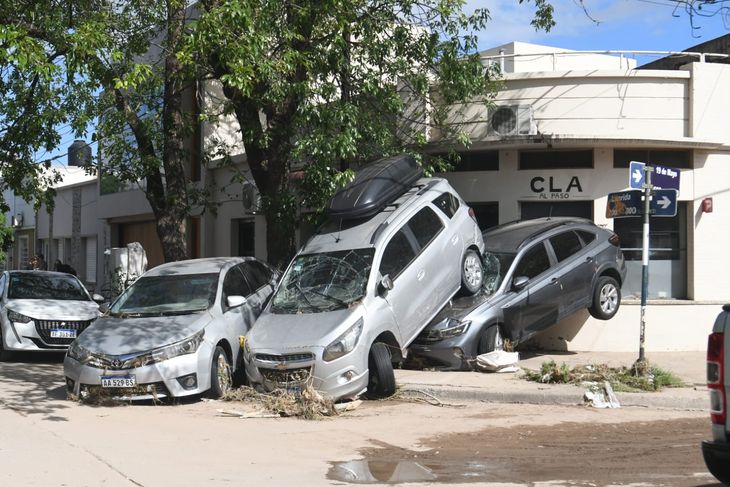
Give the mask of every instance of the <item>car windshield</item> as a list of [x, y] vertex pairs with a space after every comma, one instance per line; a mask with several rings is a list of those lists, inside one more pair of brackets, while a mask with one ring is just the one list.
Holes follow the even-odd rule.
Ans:
[[298, 256], [287, 271], [272, 301], [272, 312], [285, 314], [290, 313], [314, 313], [346, 308], [364, 296], [374, 254], [374, 249], [368, 248]]
[[138, 280], [121, 295], [113, 304], [109, 313], [114, 316], [130, 317], [137, 316], [157, 316], [192, 313], [205, 310], [212, 306], [215, 300], [218, 281], [218, 273], [204, 274], [170, 275], [143, 277]]
[[485, 250], [483, 255], [484, 271], [484, 281], [483, 288], [487, 294], [492, 294], [498, 289], [511, 265], [515, 258], [516, 254], [496, 251]]
[[89, 301], [90, 297], [76, 277], [60, 274], [24, 273], [22, 274], [11, 274], [9, 282], [8, 299], [41, 299], [64, 300], [76, 300]]

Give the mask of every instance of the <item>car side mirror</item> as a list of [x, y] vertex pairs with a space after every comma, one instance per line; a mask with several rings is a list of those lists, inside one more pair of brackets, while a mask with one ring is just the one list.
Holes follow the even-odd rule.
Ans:
[[529, 278], [525, 276], [519, 276], [513, 279], [512, 288], [515, 291], [519, 291], [523, 289], [527, 284], [529, 282]]
[[228, 308], [234, 308], [242, 305], [246, 303], [247, 299], [243, 296], [237, 295], [231, 295], [233, 296], [228, 296], [226, 299], [226, 303]]
[[109, 312], [110, 308], [110, 306], [108, 302], [106, 303], [104, 303], [100, 304], [98, 309], [101, 314], [106, 314]]
[[390, 276], [386, 274], [387, 275], [383, 276], [378, 285], [377, 291], [379, 296], [383, 297], [389, 291], [393, 289], [394, 285], [392, 280]]
[[98, 294], [93, 294], [92, 296], [92, 300], [100, 304], [104, 302], [105, 298], [102, 296]]

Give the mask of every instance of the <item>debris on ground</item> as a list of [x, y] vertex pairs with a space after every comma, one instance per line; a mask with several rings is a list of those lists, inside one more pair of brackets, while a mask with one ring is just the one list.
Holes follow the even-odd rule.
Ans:
[[597, 408], [620, 408], [621, 406], [619, 401], [613, 390], [613, 389], [609, 381], [605, 381], [601, 384], [591, 384], [584, 395], [584, 399], [588, 405]]
[[442, 407], [461, 408], [467, 407], [465, 404], [451, 403], [446, 403], [442, 401], [434, 395], [422, 390], [409, 388], [407, 389], [398, 389], [395, 394], [388, 398], [388, 400], [396, 400], [408, 402], [415, 402], [428, 404], [434, 406]]
[[681, 387], [683, 384], [682, 380], [669, 371], [648, 364], [644, 375], [637, 375], [634, 368], [620, 367], [610, 367], [605, 364], [599, 364], [579, 365], [571, 368], [565, 363], [558, 365], [553, 359], [542, 363], [539, 371], [524, 369], [524, 376], [527, 380], [544, 383], [561, 383], [581, 385], [586, 382], [599, 383], [608, 382], [616, 392], [653, 392], [658, 391], [665, 387]]
[[502, 350], [481, 354], [476, 357], [476, 370], [479, 371], [504, 373], [517, 372], [521, 369], [517, 365], [519, 358], [518, 352], [509, 352]]
[[307, 385], [300, 391], [290, 391], [278, 389], [268, 393], [261, 393], [250, 387], [246, 386], [231, 390], [222, 397], [222, 401], [241, 402], [263, 409], [263, 413], [271, 414], [271, 416], [243, 416], [250, 417], [300, 417], [306, 419], [321, 419], [340, 414], [344, 407], [337, 408], [334, 402], [319, 394], [311, 385]]

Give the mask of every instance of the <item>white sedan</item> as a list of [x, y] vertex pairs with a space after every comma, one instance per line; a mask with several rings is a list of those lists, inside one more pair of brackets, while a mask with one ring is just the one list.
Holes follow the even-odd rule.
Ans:
[[[78, 336], [99, 316], [98, 305], [80, 281], [73, 275], [56, 272], [34, 271], [5, 271], [0, 276], [0, 360], [9, 360], [13, 351], [53, 352], [65, 351], [73, 340]], [[94, 295], [95, 300], [102, 300], [101, 296]]]
[[220, 397], [231, 387], [232, 375], [241, 364], [239, 339], [253, 324], [274, 288], [278, 273], [253, 257], [220, 257], [173, 262], [158, 266], [147, 272], [115, 300], [105, 314], [71, 345], [64, 362], [67, 391], [82, 398], [88, 394], [101, 393], [124, 399], [151, 399], [192, 395], [208, 391], [211, 397]]

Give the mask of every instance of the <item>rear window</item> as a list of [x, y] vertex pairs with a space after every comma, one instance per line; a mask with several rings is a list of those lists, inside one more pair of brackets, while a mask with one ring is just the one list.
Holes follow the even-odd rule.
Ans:
[[440, 210], [450, 219], [451, 219], [460, 207], [460, 203], [458, 199], [451, 193], [446, 192], [433, 200], [433, 204]]
[[87, 293], [79, 281], [72, 276], [64, 275], [42, 274], [29, 273], [27, 274], [11, 274], [9, 282], [8, 299], [41, 299], [64, 300], [78, 300], [89, 301], [90, 299]]

